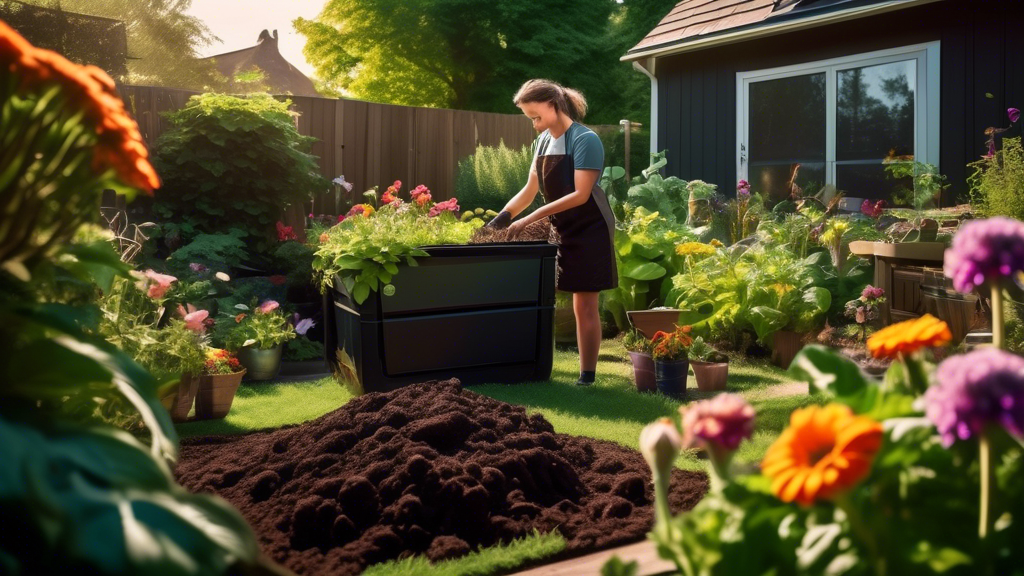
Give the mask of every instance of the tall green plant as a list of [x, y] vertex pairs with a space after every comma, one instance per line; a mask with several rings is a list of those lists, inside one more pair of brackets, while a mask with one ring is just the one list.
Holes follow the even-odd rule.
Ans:
[[314, 139], [299, 134], [294, 124], [295, 114], [288, 109], [289, 101], [282, 102], [264, 94], [255, 94], [242, 98], [218, 94], [205, 94], [191, 98], [185, 107], [166, 115], [172, 127], [158, 138], [155, 164], [164, 181], [163, 189], [155, 196], [154, 209], [161, 218], [181, 222], [180, 229], [188, 233], [225, 233], [235, 227], [245, 233], [244, 240], [261, 253], [276, 243], [275, 225], [285, 207], [307, 201], [313, 193], [327, 189], [327, 182], [319, 173], [316, 158], [309, 153]]
[[1002, 149], [969, 165], [975, 171], [967, 178], [971, 189], [973, 207], [986, 216], [996, 216], [1000, 215], [1024, 220], [1024, 148], [1021, 137], [1002, 139]]
[[[502, 140], [497, 147], [479, 145], [474, 153], [458, 163], [455, 181], [455, 196], [459, 201], [460, 205], [468, 209], [481, 208], [488, 210], [500, 211], [505, 205], [527, 182], [533, 157], [530, 147], [524, 146], [518, 150], [506, 147]], [[543, 198], [539, 195], [526, 211], [531, 211], [543, 203]]]

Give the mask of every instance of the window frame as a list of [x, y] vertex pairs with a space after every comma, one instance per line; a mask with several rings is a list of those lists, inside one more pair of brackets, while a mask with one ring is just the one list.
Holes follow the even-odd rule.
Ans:
[[774, 68], [737, 72], [737, 122], [736, 157], [737, 179], [749, 180], [749, 164], [747, 155], [749, 150], [749, 88], [752, 83], [825, 72], [826, 88], [826, 100], [825, 185], [836, 185], [837, 73], [842, 70], [916, 59], [916, 74], [914, 124], [914, 160], [939, 166], [940, 154], [940, 41], [924, 43]]

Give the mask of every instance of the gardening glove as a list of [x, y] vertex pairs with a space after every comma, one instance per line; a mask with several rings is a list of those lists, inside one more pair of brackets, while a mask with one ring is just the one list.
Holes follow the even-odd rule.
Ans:
[[510, 212], [503, 210], [484, 226], [496, 230], [506, 229], [510, 224], [512, 219]]

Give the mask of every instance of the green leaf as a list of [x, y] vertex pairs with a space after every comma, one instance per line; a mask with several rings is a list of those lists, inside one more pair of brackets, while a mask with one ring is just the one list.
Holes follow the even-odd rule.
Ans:
[[353, 289], [352, 294], [353, 300], [358, 304], [362, 303], [368, 298], [370, 291], [370, 287], [367, 282], [357, 281]]
[[105, 293], [110, 291], [114, 278], [119, 276], [127, 278], [133, 267], [121, 261], [120, 256], [109, 241], [101, 241], [87, 245], [71, 245], [64, 251], [76, 258], [77, 262], [72, 263], [66, 262], [62, 264], [70, 272], [83, 280], [95, 283]]
[[776, 309], [765, 306], [755, 306], [749, 310], [749, 319], [755, 330], [760, 341], [765, 342], [767, 338], [787, 325], [791, 318], [786, 314]]
[[665, 268], [653, 262], [647, 262], [630, 265], [624, 262], [622, 275], [628, 278], [640, 281], [648, 281], [657, 279], [663, 277], [668, 272]]
[[829, 348], [818, 345], [806, 346], [798, 353], [788, 371], [789, 376], [809, 383], [811, 395], [819, 394], [834, 398], [840, 402], [846, 404], [859, 414], [870, 412], [874, 408], [880, 392], [879, 386], [865, 375], [856, 363]]

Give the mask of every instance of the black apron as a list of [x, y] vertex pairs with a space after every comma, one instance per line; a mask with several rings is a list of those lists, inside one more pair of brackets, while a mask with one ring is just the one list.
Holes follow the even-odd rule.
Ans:
[[[549, 217], [560, 238], [557, 256], [556, 290], [569, 292], [596, 292], [617, 287], [617, 273], [614, 252], [614, 218], [604, 191], [596, 182], [586, 203]], [[564, 135], [566, 153], [562, 155], [538, 155], [536, 164], [541, 190], [547, 203], [551, 203], [575, 191], [574, 173], [575, 169], [572, 157], [571, 140], [568, 129]]]

